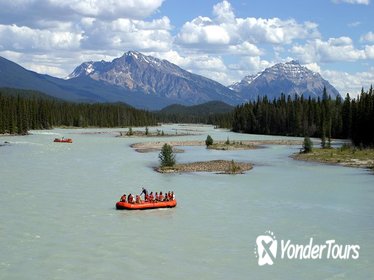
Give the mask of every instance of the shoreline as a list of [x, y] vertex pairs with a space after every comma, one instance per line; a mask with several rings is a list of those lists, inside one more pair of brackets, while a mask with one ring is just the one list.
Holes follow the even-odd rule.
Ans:
[[338, 166], [360, 168], [368, 169], [374, 171], [374, 149], [366, 149], [360, 150], [350, 149], [346, 150], [342, 149], [322, 149], [315, 149], [310, 153], [302, 154], [304, 153], [296, 153], [289, 156], [295, 160], [299, 160], [309, 162], [313, 162], [322, 164], [326, 164]]

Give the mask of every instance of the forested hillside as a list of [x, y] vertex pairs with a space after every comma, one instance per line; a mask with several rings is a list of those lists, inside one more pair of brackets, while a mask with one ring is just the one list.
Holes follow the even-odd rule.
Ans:
[[29, 129], [48, 129], [57, 126], [65, 126], [86, 127], [90, 126], [103, 127], [137, 126], [154, 125], [157, 123], [155, 115], [146, 111], [135, 109], [125, 104], [120, 103], [112, 104], [91, 104], [63, 102], [59, 100], [44, 97], [42, 93], [19, 90], [0, 89], [0, 134], [8, 133], [11, 134], [26, 134]]
[[247, 103], [236, 108], [233, 114], [232, 131], [239, 132], [261, 134], [287, 135], [292, 136], [300, 136], [346, 138], [352, 139], [353, 143], [358, 146], [374, 146], [374, 95], [372, 86], [368, 92], [362, 90], [361, 94], [355, 99], [351, 99], [348, 93], [344, 101], [339, 97], [334, 100], [330, 98], [325, 89], [322, 100], [318, 99], [304, 99], [297, 96], [292, 99], [283, 95], [278, 99], [271, 101], [265, 97], [254, 102]]

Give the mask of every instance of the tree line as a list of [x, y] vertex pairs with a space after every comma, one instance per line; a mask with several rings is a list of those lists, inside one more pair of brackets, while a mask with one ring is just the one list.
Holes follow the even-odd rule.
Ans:
[[41, 98], [37, 96], [27, 97], [21, 97], [21, 95], [12, 95], [2, 94], [3, 89], [0, 93], [0, 134], [26, 134], [28, 130], [37, 129], [49, 129], [56, 126], [85, 127], [93, 126], [98, 127], [113, 127], [136, 126], [148, 126], [157, 124], [156, 116], [152, 113], [142, 110], [135, 109], [122, 103], [110, 104], [90, 104], [66, 102], [52, 99]]
[[267, 97], [259, 98], [256, 101], [237, 106], [232, 115], [232, 130], [236, 132], [259, 134], [266, 134], [296, 136], [305, 136], [325, 138], [346, 138], [351, 139], [354, 145], [366, 147], [374, 146], [374, 96], [372, 86], [368, 92], [362, 91], [358, 98], [352, 99], [347, 95], [344, 101], [339, 96], [333, 101], [324, 88], [322, 99], [313, 99], [311, 98], [305, 99], [296, 95], [293, 99], [282, 94], [280, 98], [270, 101]]

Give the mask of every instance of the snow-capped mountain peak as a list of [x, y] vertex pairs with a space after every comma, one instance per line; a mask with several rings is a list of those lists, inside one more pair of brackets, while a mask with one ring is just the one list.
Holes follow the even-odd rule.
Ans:
[[319, 73], [313, 72], [295, 60], [289, 61], [289, 62], [276, 64], [255, 75], [250, 75], [245, 77], [240, 81], [229, 86], [229, 88], [242, 94], [249, 100], [255, 100], [259, 96], [263, 96], [267, 95], [270, 98], [279, 97], [281, 93], [292, 96], [296, 95], [307, 97], [311, 96], [312, 98], [321, 97], [323, 92], [323, 88], [325, 87], [332, 98], [336, 98], [340, 94], [329, 82], [323, 79]]
[[242, 100], [239, 94], [234, 92], [215, 81], [209, 79], [189, 72], [166, 60], [161, 60], [152, 56], [148, 56], [136, 51], [129, 51], [124, 53], [121, 57], [113, 59], [111, 62], [100, 61], [102, 62], [84, 62], [73, 71], [68, 77], [70, 79], [85, 76], [97, 81], [123, 88], [123, 90], [151, 95], [169, 99], [179, 103], [190, 104], [194, 104], [214, 100], [218, 100], [226, 102], [230, 104], [239, 104]]

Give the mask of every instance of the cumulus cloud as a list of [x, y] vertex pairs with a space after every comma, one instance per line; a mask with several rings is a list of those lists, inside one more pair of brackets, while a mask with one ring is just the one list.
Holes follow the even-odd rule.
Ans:
[[238, 18], [237, 21], [238, 29], [241, 37], [253, 42], [258, 43], [285, 44], [291, 44], [295, 39], [315, 38], [320, 36], [318, 29], [318, 25], [314, 23], [310, 22], [306, 22], [302, 24], [298, 23], [293, 19], [286, 20], [282, 20], [278, 18], [265, 19], [259, 18], [250, 18], [242, 19]]
[[127, 1], [105, 0], [66, 0], [62, 1], [58, 0], [14, 0], [10, 1], [1, 1], [0, 18], [0, 23], [5, 23], [10, 24], [14, 23], [34, 26], [42, 19], [47, 21], [51, 20], [66, 21], [76, 20], [82, 17], [91, 17], [108, 20], [112, 20], [118, 18], [122, 18], [143, 19], [156, 12], [158, 8], [162, 5], [163, 0], [135, 0]]
[[337, 4], [341, 3], [356, 4], [368, 5], [370, 4], [370, 0], [332, 0], [332, 2]]
[[[0, 50], [11, 50], [31, 52], [34, 50], [40, 51], [44, 50], [57, 49], [62, 49], [71, 50], [78, 49], [80, 45], [80, 41], [82, 37], [81, 34], [67, 31], [65, 32], [60, 31], [58, 32], [52, 32], [48, 30], [35, 30], [28, 27], [21, 27], [14, 25], [0, 25]], [[13, 40], [9, 40], [10, 37]]]
[[82, 47], [85, 49], [118, 49], [116, 50], [134, 49], [142, 51], [147, 51], [151, 50], [158, 51], [168, 51], [171, 47], [172, 37], [169, 31], [170, 29], [170, 20], [166, 17], [154, 20], [150, 22], [140, 20], [126, 19], [122, 18], [109, 22], [105, 21], [95, 20], [91, 23], [85, 26], [82, 41]]
[[360, 41], [365, 42], [374, 42], [374, 33], [370, 31], [370, 32], [367, 33], [362, 36], [361, 35]]
[[231, 54], [235, 54], [251, 56], [258, 56], [262, 54], [262, 51], [255, 45], [248, 42], [243, 42], [243, 43], [236, 45], [230, 45], [228, 48], [228, 49]]
[[178, 36], [179, 41], [183, 44], [192, 44], [190, 45], [196, 44], [225, 45], [229, 44], [230, 40], [230, 37], [226, 29], [222, 26], [212, 24], [212, 20], [206, 17], [201, 17], [201, 16], [189, 22], [185, 23], [182, 29], [182, 31]]
[[78, 14], [85, 16], [100, 18], [107, 18], [111, 19], [120, 17], [133, 18], [142, 18], [146, 17], [150, 15], [157, 9], [161, 6], [163, 0], [136, 0], [128, 1], [106, 0], [66, 0], [62, 1], [54, 0], [48, 0], [49, 4], [56, 7], [60, 7], [69, 10], [71, 10]]
[[373, 52], [372, 46], [367, 46], [363, 49], [358, 49], [354, 47], [352, 39], [348, 37], [341, 37], [337, 38], [330, 38], [326, 41], [319, 39], [309, 41], [304, 45], [295, 44], [290, 50], [298, 57], [298, 59], [305, 63], [322, 62], [351, 61], [354, 61], [366, 59], [372, 59], [373, 57], [372, 50]]
[[277, 18], [264, 19], [262, 18], [237, 18], [229, 2], [224, 1], [213, 6], [213, 18], [199, 16], [191, 21], [185, 23], [177, 36], [178, 43], [188, 45], [195, 45], [202, 48], [207, 45], [239, 45], [245, 42], [253, 44], [267, 43], [274, 44], [288, 44], [292, 42], [296, 39], [315, 38], [320, 36], [317, 24], [310, 22], [299, 23], [293, 19], [284, 20]]
[[368, 72], [362, 72], [350, 73], [342, 71], [336, 71], [328, 70], [322, 71], [323, 77], [330, 81], [339, 91], [343, 97], [348, 93], [349, 93], [351, 97], [356, 97], [361, 91], [362, 87], [368, 89], [373, 84], [374, 76], [374, 68], [370, 68]]
[[235, 21], [235, 15], [230, 3], [226, 1], [223, 1], [223, 2], [216, 4], [213, 8], [213, 14], [215, 17], [217, 22], [220, 23], [234, 23]]
[[169, 18], [165, 16], [149, 20], [145, 18], [155, 13], [165, 0], [137, 0], [125, 1], [103, 0], [13, 0], [11, 1], [0, 1], [0, 52], [10, 58], [15, 57], [15, 61], [32, 70], [64, 77], [81, 62], [89, 60], [108, 58], [112, 59], [126, 51], [132, 49], [143, 51], [153, 50], [158, 51], [165, 51], [170, 50], [173, 39], [170, 32], [172, 28]]

